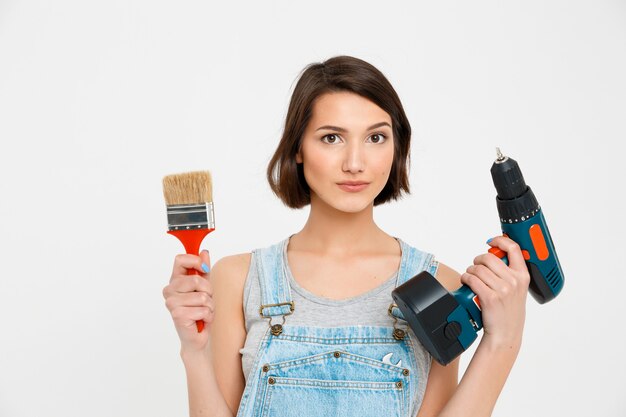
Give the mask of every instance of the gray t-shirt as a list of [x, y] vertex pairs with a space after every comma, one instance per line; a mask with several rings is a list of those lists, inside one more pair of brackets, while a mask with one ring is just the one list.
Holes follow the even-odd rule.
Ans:
[[[334, 300], [318, 296], [301, 287], [294, 278], [288, 263], [287, 246], [285, 244], [282, 259], [289, 282], [291, 295], [296, 307], [291, 315], [286, 316], [286, 323], [296, 326], [337, 327], [348, 326], [379, 326], [394, 327], [394, 320], [388, 313], [388, 309], [393, 300], [390, 293], [397, 286], [398, 270], [381, 285], [359, 296], [341, 300]], [[247, 335], [244, 347], [239, 351], [242, 355], [242, 365], [244, 376], [247, 382], [260, 343], [268, 327], [268, 318], [260, 317], [259, 308], [262, 303], [256, 259], [254, 250], [244, 288], [243, 302]], [[417, 389], [419, 399], [423, 397], [432, 356], [417, 342], [416, 359], [420, 376]], [[433, 259], [428, 269], [434, 276], [439, 263]], [[279, 317], [273, 319], [272, 324], [282, 323]], [[406, 322], [401, 322], [400, 327], [407, 329]], [[413, 339], [418, 340], [412, 331], [408, 329]]]

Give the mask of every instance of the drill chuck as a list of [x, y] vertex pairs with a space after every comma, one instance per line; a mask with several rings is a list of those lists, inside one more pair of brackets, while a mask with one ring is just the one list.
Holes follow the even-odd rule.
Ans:
[[526, 185], [523, 175], [517, 162], [511, 158], [503, 156], [497, 147], [498, 156], [491, 168], [491, 175], [497, 194], [496, 199], [496, 203], [501, 223], [516, 223], [524, 221], [533, 216], [539, 211], [540, 207], [538, 202], [530, 187]]
[[502, 155], [499, 148], [496, 148], [498, 155], [491, 168], [491, 174], [498, 198], [504, 200], [511, 200], [519, 197], [527, 191], [527, 186], [518, 164], [516, 161], [511, 158]]

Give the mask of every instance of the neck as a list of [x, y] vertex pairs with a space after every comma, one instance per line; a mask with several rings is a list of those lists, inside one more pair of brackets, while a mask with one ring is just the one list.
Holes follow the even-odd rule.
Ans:
[[[350, 213], [337, 210], [318, 201], [312, 200], [309, 216], [302, 230], [290, 239], [290, 247], [300, 251], [308, 251], [335, 256], [347, 256], [367, 252], [378, 251], [385, 243], [389, 245], [389, 240], [393, 239], [379, 228], [373, 220], [373, 202], [368, 206], [359, 212]], [[395, 248], [396, 243], [392, 241]]]

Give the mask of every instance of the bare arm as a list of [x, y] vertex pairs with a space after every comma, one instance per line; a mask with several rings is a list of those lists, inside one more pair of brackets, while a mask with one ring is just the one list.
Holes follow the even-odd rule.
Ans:
[[[487, 253], [476, 257], [474, 262], [460, 278], [461, 282], [470, 286], [479, 297], [483, 311], [484, 333], [479, 345], [461, 381], [455, 389], [451, 390], [452, 383], [456, 384], [458, 365], [458, 358], [446, 367], [433, 363], [423, 404], [419, 412], [418, 417], [436, 416], [441, 417], [489, 417], [517, 357], [521, 344], [525, 314], [525, 304], [529, 281], [528, 273], [519, 246], [506, 237], [500, 236], [493, 239], [491, 246], [497, 246], [506, 251], [510, 263], [508, 267], [500, 260], [493, 255]], [[441, 281], [452, 282], [458, 274], [446, 267], [442, 272], [442, 277], [436, 277]], [[450, 366], [455, 370], [446, 370]]]
[[181, 352], [181, 356], [184, 362], [187, 379], [189, 410], [190, 417], [199, 417], [203, 416], [218, 417], [234, 417], [235, 414], [232, 412], [220, 390], [213, 366], [208, 352], [198, 352], [187, 354]]
[[[249, 263], [250, 255], [246, 254], [226, 257], [217, 262], [210, 272], [196, 278], [185, 275], [186, 268], [200, 266], [203, 260], [209, 266], [208, 252], [203, 251], [198, 258], [192, 255], [180, 255], [175, 262], [171, 283], [163, 291], [181, 340], [181, 356], [186, 370], [190, 416], [233, 417], [236, 413], [245, 383], [242, 371], [239, 350], [244, 344], [246, 335], [242, 302], [244, 285]], [[197, 333], [195, 322], [198, 318], [205, 321], [205, 328], [202, 333]]]
[[243, 291], [250, 264], [251, 253], [226, 257], [220, 260], [215, 266], [214, 270], [218, 272], [212, 276], [216, 301], [215, 318], [211, 328], [210, 349], [213, 366], [220, 390], [233, 415], [236, 415], [245, 386], [240, 350], [244, 346], [246, 338], [245, 320], [243, 306]]

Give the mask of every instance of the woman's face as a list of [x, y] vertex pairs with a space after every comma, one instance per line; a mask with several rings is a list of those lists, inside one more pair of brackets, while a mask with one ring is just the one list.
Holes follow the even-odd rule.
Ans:
[[[311, 190], [311, 204], [325, 204], [345, 212], [358, 212], [368, 207], [382, 190], [387, 182], [393, 162], [394, 152], [391, 117], [382, 109], [368, 99], [350, 92], [331, 92], [319, 96], [314, 104], [311, 118], [304, 133], [300, 149], [295, 160], [303, 165], [304, 176]], [[347, 182], [356, 182], [366, 184], [361, 186], [341, 185]]]

